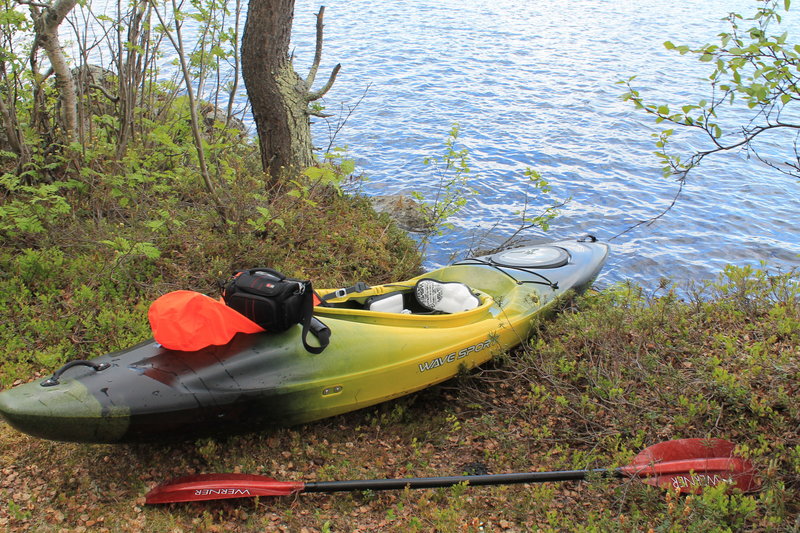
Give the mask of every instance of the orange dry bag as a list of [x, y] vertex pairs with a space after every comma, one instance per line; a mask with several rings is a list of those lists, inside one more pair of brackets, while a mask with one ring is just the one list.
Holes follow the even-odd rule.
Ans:
[[148, 313], [151, 328], [156, 341], [167, 349], [186, 351], [196, 351], [211, 345], [225, 345], [238, 333], [255, 333], [265, 331], [260, 326], [221, 302], [197, 292], [181, 290], [165, 294], [152, 303]]

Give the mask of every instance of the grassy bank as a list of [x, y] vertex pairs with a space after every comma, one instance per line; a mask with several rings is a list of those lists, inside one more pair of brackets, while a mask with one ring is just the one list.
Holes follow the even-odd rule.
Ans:
[[0, 312], [4, 318], [0, 327], [0, 383], [4, 386], [38, 372], [48, 372], [70, 359], [91, 357], [132, 345], [150, 336], [146, 315], [150, 302], [170, 290], [189, 289], [218, 297], [219, 286], [235, 269], [270, 266], [291, 276], [312, 279], [316, 287], [337, 286], [356, 280], [388, 281], [411, 276], [420, 268], [415, 244], [384, 215], [378, 217], [365, 199], [338, 194], [333, 188], [305, 181], [294, 186], [288, 192], [302, 190], [303, 194], [263, 193], [263, 183], [242, 173], [226, 192], [227, 221], [222, 222], [193, 180], [177, 181], [177, 188], [156, 189], [151, 185], [129, 192], [132, 200], [124, 205], [100, 188], [65, 192], [62, 197], [71, 207], [66, 214], [41, 217], [42, 231], [14, 231], [0, 232]]
[[[618, 287], [567, 302], [557, 318], [542, 323], [529, 345], [475, 374], [387, 404], [308, 425], [261, 433], [169, 444], [89, 445], [49, 442], [27, 437], [0, 423], [0, 526], [9, 530], [52, 531], [573, 531], [796, 531], [800, 525], [800, 407], [800, 308], [797, 278], [731, 268], [714, 284], [686, 302], [668, 293], [648, 298], [635, 287]], [[62, 361], [126, 346], [147, 336], [144, 313], [151, 297], [173, 287], [188, 287], [210, 291], [221, 270], [262, 262], [332, 284], [354, 278], [380, 281], [410, 273], [416, 265], [413, 252], [385, 220], [368, 215], [359, 202], [330, 194], [305, 220], [310, 242], [295, 253], [276, 236], [214, 237], [214, 231], [182, 231], [153, 242], [159, 257], [120, 255], [103, 246], [67, 246], [57, 238], [38, 248], [3, 248], [3, 385], [46, 373]], [[363, 492], [153, 507], [143, 506], [145, 491], [167, 478], [193, 472], [236, 471], [266, 474], [285, 481], [452, 475], [477, 468], [497, 472], [603, 467], [627, 463], [642, 447], [671, 438], [714, 436], [732, 440], [758, 465], [764, 487], [757, 494], [728, 496], [714, 489], [700, 496], [678, 497], [631, 480], [405, 491], [380, 493]]]

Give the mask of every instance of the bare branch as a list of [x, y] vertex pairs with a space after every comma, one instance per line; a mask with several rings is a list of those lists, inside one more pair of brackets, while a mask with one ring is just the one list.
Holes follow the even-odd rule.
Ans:
[[665, 215], [676, 205], [677, 201], [681, 194], [685, 184], [685, 177], [678, 180], [679, 182], [679, 187], [670, 204], [662, 212], [655, 216], [646, 220], [642, 220], [637, 223], [630, 226], [628, 228], [608, 239], [610, 241], [615, 239], [642, 225], [646, 225], [650, 226]]
[[[347, 122], [354, 112], [359, 106], [366, 96], [372, 84], [368, 84], [363, 93], [356, 103], [352, 106], [348, 106], [348, 111], [346, 115], [341, 113], [336, 125], [333, 128], [328, 121], [329, 139], [329, 143], [324, 153], [329, 153], [331, 150], [338, 134], [344, 127]], [[345, 106], [342, 103], [342, 112]]]
[[321, 61], [323, 41], [323, 20], [325, 7], [320, 5], [320, 9], [316, 16], [317, 20], [316, 29], [316, 41], [315, 54], [313, 62], [305, 82], [308, 89], [310, 91], [315, 79], [316, 74]]
[[[689, 160], [685, 168], [675, 173], [680, 180], [683, 180], [691, 169], [695, 167], [706, 157], [716, 153], [729, 151], [749, 145], [756, 137], [768, 131], [778, 129], [800, 129], [800, 124], [792, 124], [780, 123], [754, 127], [751, 129], [743, 129], [741, 140], [731, 144], [723, 145], [715, 141], [716, 148], [709, 150], [696, 152]], [[712, 138], [714, 137], [709, 133]]]
[[43, 3], [24, 0], [16, 0], [17, 3], [21, 5], [27, 5], [25, 6], [35, 7], [43, 9], [52, 7], [50, 5], [50, 4]]
[[337, 75], [341, 68], [341, 64], [337, 64], [334, 68], [328, 80], [324, 86], [318, 91], [314, 92], [309, 92], [306, 98], [308, 102], [312, 102], [321, 98], [329, 91], [335, 81]]
[[[534, 218], [532, 222], [528, 217], [529, 199], [527, 192], [525, 195], [523, 211], [520, 216], [520, 223], [516, 230], [500, 244], [494, 248], [496, 252], [513, 246], [519, 243], [518, 236], [523, 232], [532, 228], [539, 227], [539, 223]], [[570, 200], [563, 200], [556, 204], [547, 207], [541, 214], [546, 215], [556, 212], [567, 204]]]
[[100, 85], [96, 84], [89, 84], [89, 87], [98, 90], [110, 101], [114, 103], [119, 102], [119, 97], [110, 94], [105, 88]]
[[[175, 36], [169, 31], [165, 31], [167, 37], [172, 44], [177, 54], [187, 93], [191, 120], [190, 124], [195, 143], [201, 175], [207, 191], [213, 200], [215, 207], [223, 222], [227, 221], [227, 216], [205, 162], [205, 153], [200, 132], [199, 121], [191, 76], [187, 63], [184, 49], [180, 21], [174, 18]], [[162, 26], [167, 30], [168, 26], [152, 0], [153, 10]], [[179, 13], [176, 0], [172, 0], [173, 12]]]

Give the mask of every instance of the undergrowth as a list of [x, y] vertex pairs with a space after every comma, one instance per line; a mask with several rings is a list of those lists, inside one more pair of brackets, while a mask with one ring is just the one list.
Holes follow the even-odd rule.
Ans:
[[664, 499], [648, 490], [618, 491], [614, 508], [599, 510], [584, 519], [586, 529], [600, 531], [654, 530], [659, 531], [796, 531], [800, 524], [800, 404], [800, 277], [797, 273], [771, 273], [763, 268], [728, 266], [715, 282], [691, 288], [689, 302], [679, 299], [674, 291], [664, 288], [664, 295], [648, 296], [638, 287], [626, 283], [578, 299], [554, 321], [541, 323], [537, 337], [499, 368], [486, 370], [474, 391], [473, 402], [486, 407], [486, 386], [501, 387], [521, 399], [490, 404], [496, 414], [513, 417], [517, 424], [525, 426], [534, 447], [547, 442], [572, 456], [572, 468], [626, 463], [643, 448], [665, 440], [696, 437], [728, 439], [738, 444], [738, 452], [756, 463], [762, 482], [761, 490], [752, 495], [729, 496], [715, 489], [696, 497]]
[[[43, 215], [32, 228], [9, 216], [3, 218], [7, 226], [0, 229], [0, 338], [0, 385], [7, 387], [14, 381], [52, 370], [70, 359], [83, 359], [130, 346], [150, 336], [146, 315], [150, 301], [171, 290], [190, 289], [218, 297], [218, 284], [236, 269], [269, 266], [292, 276], [311, 279], [316, 287], [341, 286], [360, 279], [374, 284], [412, 276], [419, 269], [419, 256], [413, 242], [384, 215], [376, 215], [365, 199], [344, 195], [330, 182], [301, 176], [278, 191], [265, 192], [263, 178], [243, 166], [225, 191], [227, 222], [222, 223], [194, 179], [160, 178], [138, 183], [126, 182], [127, 192], [114, 194], [103, 186], [90, 187], [76, 186], [57, 195], [70, 207], [68, 215]], [[114, 175], [102, 178], [105, 185], [115, 181]], [[331, 173], [334, 167], [322, 164], [320, 170]]]

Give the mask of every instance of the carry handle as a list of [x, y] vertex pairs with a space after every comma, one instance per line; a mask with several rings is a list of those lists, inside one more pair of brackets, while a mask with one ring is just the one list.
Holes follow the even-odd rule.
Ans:
[[302, 295], [306, 288], [308, 282], [299, 280], [292, 279], [277, 271], [266, 267], [250, 269], [249, 270], [240, 272], [247, 272], [251, 276], [257, 275], [261, 272], [265, 272], [276, 279], [280, 282], [288, 281], [289, 282], [293, 282], [297, 284], [297, 293]]
[[59, 379], [65, 371], [76, 366], [88, 366], [98, 372], [106, 369], [110, 367], [110, 363], [95, 363], [91, 361], [83, 360], [74, 360], [67, 363], [57, 370], [55, 372], [51, 377], [41, 383], [41, 386], [46, 387], [54, 386], [60, 383]]
[[285, 275], [273, 269], [266, 267], [261, 267], [240, 271], [241, 272], [246, 272], [251, 275], [254, 275], [260, 272], [265, 272], [269, 274], [278, 279], [278, 281], [282, 281], [286, 279]]

